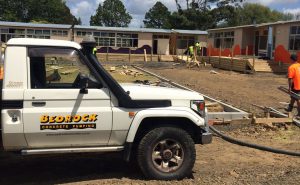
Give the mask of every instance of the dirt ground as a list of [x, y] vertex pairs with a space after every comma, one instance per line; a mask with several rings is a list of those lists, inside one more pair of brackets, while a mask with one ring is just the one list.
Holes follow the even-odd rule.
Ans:
[[[155, 73], [165, 77], [171, 80], [209, 96], [240, 108], [249, 112], [260, 112], [260, 110], [251, 104], [256, 104], [262, 106], [273, 107], [282, 111], [287, 106], [280, 102], [288, 102], [289, 98], [286, 94], [278, 90], [279, 85], [287, 87], [287, 80], [285, 74], [275, 75], [277, 74], [263, 73], [258, 73], [254, 75], [244, 74], [216, 69], [209, 67], [197, 69], [199, 68], [188, 69], [183, 65], [177, 66], [167, 65], [163, 67], [159, 67], [159, 65], [145, 65], [144, 67]], [[218, 74], [214, 74], [215, 71]]]
[[[139, 169], [131, 165], [124, 162], [118, 154], [107, 154], [103, 155], [95, 154], [85, 154], [66, 156], [50, 156], [29, 157], [15, 156], [8, 154], [4, 154], [0, 155], [0, 184], [76, 184], [80, 185], [93, 184], [151, 184], [156, 185], [160, 184], [164, 185], [183, 184], [244, 184], [299, 184], [300, 178], [300, 158], [270, 153], [247, 148], [234, 145], [224, 141], [218, 137], [214, 137], [213, 143], [205, 146], [197, 145], [197, 158], [192, 177], [179, 181], [172, 181], [168, 182], [160, 181], [149, 181], [144, 179]], [[285, 94], [277, 90], [277, 86], [286, 85], [287, 81], [284, 75], [264, 74], [260, 74], [250, 75], [212, 69], [208, 67], [204, 69], [193, 69], [189, 70], [181, 66], [174, 66], [171, 64], [162, 65], [145, 65], [144, 67], [167, 78], [196, 90], [202, 93], [231, 104], [248, 111], [260, 111], [256, 109], [250, 104], [256, 104], [266, 106], [271, 106], [280, 109], [286, 107], [279, 102], [286, 102], [290, 99]], [[300, 152], [300, 128], [291, 125], [286, 129], [271, 130], [260, 126], [236, 123], [235, 124], [226, 126], [217, 126], [230, 136], [251, 142], [283, 149]], [[215, 70], [218, 74], [212, 74], [210, 70]]]

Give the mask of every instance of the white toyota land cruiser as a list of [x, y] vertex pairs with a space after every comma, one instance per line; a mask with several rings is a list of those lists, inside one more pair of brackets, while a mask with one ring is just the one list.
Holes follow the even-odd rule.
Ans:
[[172, 88], [137, 85], [119, 85], [102, 66], [92, 52], [95, 42], [91, 40], [82, 41], [81, 45], [67, 41], [35, 39], [11, 39], [7, 44], [5, 55], [1, 103], [1, 123], [3, 152], [17, 151], [24, 155], [64, 153], [103, 152], [123, 152], [126, 161], [135, 160], [147, 178], [166, 180], [181, 179], [191, 174], [196, 155], [195, 144], [206, 144], [211, 143], [212, 137], [208, 130], [204, 100], [203, 96], [196, 92]]

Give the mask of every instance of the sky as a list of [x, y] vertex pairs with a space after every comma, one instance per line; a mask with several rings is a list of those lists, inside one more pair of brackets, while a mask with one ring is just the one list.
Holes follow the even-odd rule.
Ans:
[[[71, 10], [72, 14], [76, 16], [77, 18], [80, 17], [83, 25], [89, 25], [90, 16], [95, 13], [99, 3], [103, 3], [104, 0], [66, 0], [67, 5]], [[124, 4], [127, 10], [132, 16], [133, 18], [129, 27], [139, 27], [143, 26], [143, 21], [145, 13], [158, 1], [156, 0], [121, 0]], [[246, 0], [246, 2], [253, 3], [257, 3], [262, 4], [268, 6], [273, 9], [283, 12], [287, 13], [288, 12], [293, 13], [300, 12], [300, 0]], [[168, 7], [170, 11], [176, 10], [175, 0], [162, 0], [160, 1]], [[186, 0], [178, 0], [184, 2]]]

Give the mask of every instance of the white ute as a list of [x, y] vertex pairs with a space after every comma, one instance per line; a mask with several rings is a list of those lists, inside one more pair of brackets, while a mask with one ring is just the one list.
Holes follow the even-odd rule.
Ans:
[[173, 88], [128, 84], [118, 84], [102, 66], [92, 52], [95, 43], [93, 39], [88, 36], [80, 45], [74, 42], [66, 41], [39, 39], [30, 39], [22, 38], [9, 40], [5, 53], [4, 70], [4, 78], [2, 83], [1, 112], [2, 147], [5, 152], [19, 152], [24, 155], [68, 153], [99, 152], [123, 152], [125, 160], [136, 162], [146, 177], [152, 179], [171, 180], [184, 178], [190, 175], [195, 162], [196, 153], [194, 144], [207, 144], [212, 142], [212, 136], [208, 129], [207, 114], [203, 96], [196, 92]]

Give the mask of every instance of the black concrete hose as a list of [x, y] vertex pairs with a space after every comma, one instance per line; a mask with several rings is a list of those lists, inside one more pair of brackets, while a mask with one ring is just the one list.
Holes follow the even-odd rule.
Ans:
[[288, 151], [280, 149], [277, 149], [269, 147], [259, 145], [242, 141], [235, 139], [225, 135], [218, 130], [212, 126], [208, 127], [216, 134], [226, 141], [228, 141], [228, 142], [242, 146], [244, 146], [260, 150], [274, 153], [288, 155], [292, 156], [296, 156], [300, 157], [300, 153], [298, 152]]

